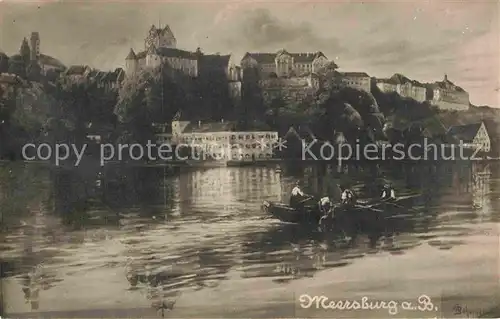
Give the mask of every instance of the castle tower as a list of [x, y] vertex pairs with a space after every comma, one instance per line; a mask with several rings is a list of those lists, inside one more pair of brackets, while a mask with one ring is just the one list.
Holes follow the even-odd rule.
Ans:
[[145, 50], [148, 50], [152, 46], [159, 48], [165, 47], [166, 48], [176, 48], [176, 40], [169, 26], [166, 26], [162, 29], [158, 28], [154, 25], [152, 25], [145, 40]]
[[136, 55], [132, 48], [131, 47], [130, 51], [125, 60], [125, 65], [126, 69], [125, 71], [127, 76], [134, 74], [137, 70], [138, 68], [138, 63]]
[[176, 48], [176, 39], [173, 33], [168, 25], [166, 25], [160, 32], [159, 47]]
[[155, 46], [153, 45], [151, 45], [148, 49], [146, 55], [146, 66], [152, 68], [154, 68], [160, 66], [161, 62], [161, 60], [157, 53], [157, 50]]
[[40, 40], [39, 33], [37, 32], [32, 32], [31, 35], [30, 39], [31, 49], [31, 61], [38, 61], [40, 54]]

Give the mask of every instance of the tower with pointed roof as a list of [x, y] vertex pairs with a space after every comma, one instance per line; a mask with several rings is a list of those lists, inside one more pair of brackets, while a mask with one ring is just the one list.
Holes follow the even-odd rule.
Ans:
[[129, 54], [127, 55], [125, 63], [126, 69], [125, 71], [127, 75], [131, 75], [135, 73], [138, 69], [138, 62], [137, 57], [133, 49], [131, 47]]

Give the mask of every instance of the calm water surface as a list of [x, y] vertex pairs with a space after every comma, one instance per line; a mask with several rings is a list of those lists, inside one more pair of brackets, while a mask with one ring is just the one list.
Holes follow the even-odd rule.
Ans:
[[[295, 316], [352, 317], [390, 317], [388, 311], [304, 309], [300, 306], [300, 295], [324, 295], [331, 299], [360, 300], [365, 297], [375, 300], [415, 301], [424, 294], [431, 298], [435, 308], [429, 312], [413, 310], [404, 316], [427, 317], [458, 317], [477, 316], [494, 306], [499, 298], [499, 256], [500, 180], [498, 164], [469, 163], [434, 167], [400, 167], [384, 174], [392, 181], [401, 195], [421, 195], [411, 214], [402, 218], [394, 234], [359, 234], [352, 246], [339, 238], [281, 223], [267, 217], [261, 208], [263, 200], [286, 201], [293, 184], [299, 176], [305, 183], [307, 192], [320, 195], [331, 192], [338, 179], [331, 171], [313, 167], [291, 168], [278, 172], [273, 168], [228, 168], [170, 171], [160, 168], [113, 168], [101, 173], [91, 168], [78, 168], [73, 171], [55, 170], [33, 165], [0, 165], [0, 201], [2, 213], [2, 292], [4, 311], [11, 317], [36, 317], [43, 314], [47, 317], [162, 317], [157, 305], [175, 303], [172, 310], [165, 310], [164, 317], [291, 317]], [[342, 179], [348, 178], [362, 197], [369, 198], [379, 191], [372, 186], [373, 178], [370, 171], [350, 171]]]

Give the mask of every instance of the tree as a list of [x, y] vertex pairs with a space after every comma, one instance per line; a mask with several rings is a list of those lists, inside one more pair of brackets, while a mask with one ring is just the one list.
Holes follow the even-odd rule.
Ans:
[[8, 72], [9, 66], [9, 57], [5, 54], [0, 52], [0, 73], [4, 73]]
[[321, 76], [328, 77], [326, 78], [333, 76], [338, 68], [338, 65], [334, 62], [333, 61], [329, 61], [329, 62], [325, 64], [315, 72]]

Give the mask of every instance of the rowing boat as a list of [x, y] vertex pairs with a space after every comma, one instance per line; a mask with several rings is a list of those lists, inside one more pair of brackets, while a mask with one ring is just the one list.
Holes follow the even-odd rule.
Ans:
[[[334, 208], [334, 214], [337, 221], [344, 221], [349, 220], [349, 223], [359, 221], [379, 220], [401, 212], [411, 210], [406, 205], [411, 206], [416, 196], [405, 196], [391, 202], [383, 202], [379, 201], [365, 202], [360, 201], [356, 205], [349, 207], [338, 205]], [[263, 206], [263, 210], [273, 217], [287, 223], [306, 224], [318, 225], [323, 214], [321, 213], [316, 205], [305, 206], [304, 209], [298, 210], [293, 208], [288, 205], [283, 203], [264, 201]]]

